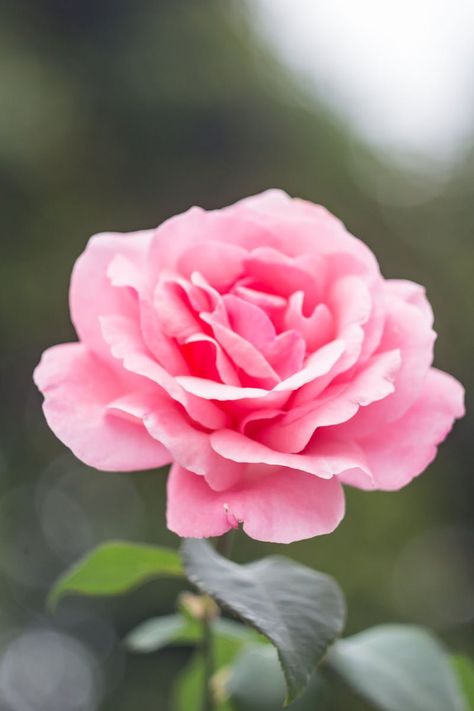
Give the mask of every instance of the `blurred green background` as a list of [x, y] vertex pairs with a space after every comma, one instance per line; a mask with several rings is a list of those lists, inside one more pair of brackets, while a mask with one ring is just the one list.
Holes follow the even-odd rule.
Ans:
[[[326, 205], [375, 250], [385, 276], [410, 278], [425, 284], [436, 315], [436, 364], [458, 376], [470, 393], [472, 381], [474, 302], [474, 152], [470, 149], [440, 177], [441, 167], [403, 168], [365, 146], [348, 123], [324, 105], [263, 44], [245, 4], [207, 0], [143, 0], [138, 4], [125, 0], [20, 0], [0, 2], [0, 212], [2, 223], [0, 278], [4, 292], [0, 303], [2, 400], [0, 436], [0, 698], [6, 711], [168, 710], [170, 679], [186, 660], [185, 650], [135, 659], [121, 650], [119, 637], [145, 616], [172, 611], [176, 585], [151, 584], [124, 599], [90, 604], [77, 599], [64, 602], [52, 618], [44, 610], [45, 595], [54, 578], [82, 553], [108, 537], [177, 545], [179, 541], [164, 528], [165, 475], [156, 472], [128, 475], [100, 474], [78, 463], [47, 429], [30, 375], [44, 347], [76, 338], [68, 317], [67, 292], [71, 267], [91, 234], [105, 230], [124, 231], [152, 226], [193, 204], [214, 208], [272, 186]], [[334, 535], [284, 547], [259, 544], [241, 536], [235, 557], [242, 561], [277, 550], [336, 576], [349, 597], [348, 633], [388, 620], [415, 622], [432, 626], [452, 649], [473, 655], [474, 579], [472, 564], [474, 533], [472, 517], [474, 440], [470, 413], [456, 428], [429, 471], [400, 493], [347, 491], [347, 517]], [[343, 696], [333, 709], [357, 708]]]

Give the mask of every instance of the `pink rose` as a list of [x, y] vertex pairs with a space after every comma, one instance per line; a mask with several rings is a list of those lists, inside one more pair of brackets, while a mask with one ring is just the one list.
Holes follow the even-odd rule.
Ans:
[[431, 309], [421, 286], [408, 281], [383, 279], [373, 253], [324, 208], [273, 190], [212, 212], [194, 208], [165, 222], [160, 228], [128, 234], [105, 233], [94, 236], [73, 269], [69, 305], [79, 341], [47, 349], [35, 373], [35, 381], [45, 397], [44, 410], [51, 429], [83, 462], [102, 470], [141, 470], [173, 463], [168, 480], [167, 526], [180, 536], [203, 537], [220, 535], [241, 521], [249, 536], [264, 541], [289, 542], [331, 532], [344, 517], [343, 483], [366, 489], [396, 490], [404, 486], [428, 466], [456, 418], [463, 415], [463, 388], [453, 377], [432, 367], [434, 337]]

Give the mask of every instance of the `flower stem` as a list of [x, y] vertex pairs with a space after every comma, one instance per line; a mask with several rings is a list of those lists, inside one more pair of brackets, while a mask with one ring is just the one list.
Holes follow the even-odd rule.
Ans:
[[[201, 707], [201, 711], [214, 711], [215, 707], [214, 698], [210, 683], [215, 671], [214, 666], [214, 651], [212, 627], [212, 622], [215, 615], [215, 611], [212, 606], [207, 605], [202, 620], [202, 628], [201, 651], [203, 659], [204, 674], [203, 683], [203, 694]], [[232, 529], [216, 540], [216, 550], [225, 557], [229, 557], [235, 540], [236, 529]], [[206, 596], [201, 599], [205, 600]], [[206, 599], [211, 602], [210, 598]]]
[[202, 711], [213, 711], [215, 707], [210, 683], [214, 672], [214, 651], [213, 646], [212, 623], [211, 616], [207, 614], [203, 616], [202, 625], [202, 633], [201, 648], [203, 657], [204, 673], [203, 683], [204, 681], [202, 703], [201, 707]]

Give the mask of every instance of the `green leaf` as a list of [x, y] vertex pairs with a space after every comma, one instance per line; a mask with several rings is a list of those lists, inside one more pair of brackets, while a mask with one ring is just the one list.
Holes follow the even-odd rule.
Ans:
[[[237, 711], [279, 711], [283, 707], [286, 689], [285, 681], [275, 648], [269, 644], [249, 647], [240, 652], [233, 665], [227, 680], [226, 686], [233, 708]], [[314, 672], [310, 682], [301, 696], [288, 706], [291, 711], [322, 711], [326, 706], [327, 701], [324, 681], [318, 672]]]
[[430, 633], [421, 628], [407, 625], [382, 625], [337, 642], [327, 655], [327, 662], [350, 686], [378, 708], [387, 711], [466, 711], [449, 658], [442, 647]]
[[[179, 614], [151, 618], [141, 623], [125, 636], [124, 643], [128, 650], [135, 653], [148, 653], [155, 652], [164, 647], [170, 645], [198, 644], [202, 636], [202, 627], [199, 621]], [[230, 620], [218, 619], [211, 623], [212, 631], [214, 636], [221, 639], [236, 640], [238, 648], [243, 643], [253, 643], [258, 641], [256, 634], [241, 624]]]
[[204, 540], [189, 539], [184, 542], [182, 548], [183, 565], [190, 580], [201, 590], [267, 637], [277, 648], [287, 685], [287, 701], [293, 700], [307, 685], [316, 666], [329, 646], [342, 631], [345, 618], [345, 606], [343, 596], [337, 584], [329, 577], [283, 557], [270, 557], [247, 565], [241, 566], [222, 557]]
[[151, 579], [162, 576], [171, 577], [183, 576], [180, 558], [176, 551], [162, 547], [117, 541], [112, 541], [99, 546], [80, 560], [59, 579], [51, 590], [48, 600], [49, 606], [54, 607], [62, 596], [68, 593], [96, 596], [109, 596], [123, 593]]
[[182, 615], [178, 614], [159, 617], [151, 618], [141, 623], [129, 633], [124, 639], [124, 645], [129, 651], [137, 653], [148, 653], [155, 652], [162, 648], [171, 644], [193, 644], [198, 643], [202, 634], [201, 627], [197, 621], [185, 619]]
[[465, 697], [468, 703], [468, 707], [470, 711], [474, 711], [474, 662], [468, 657], [460, 655], [455, 655], [450, 658], [453, 665]]

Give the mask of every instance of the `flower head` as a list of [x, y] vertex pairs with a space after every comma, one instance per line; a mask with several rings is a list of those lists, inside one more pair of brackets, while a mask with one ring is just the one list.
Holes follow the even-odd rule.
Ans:
[[247, 534], [259, 540], [287, 542], [331, 532], [344, 516], [343, 483], [366, 489], [399, 490], [427, 467], [457, 417], [463, 414], [463, 387], [451, 376], [432, 368], [434, 336], [431, 309], [422, 288], [413, 282], [383, 279], [373, 253], [325, 209], [274, 189], [215, 212], [194, 208], [165, 222], [158, 229], [126, 234], [100, 234], [93, 237], [73, 269], [69, 305], [79, 341], [46, 350], [34, 376], [45, 397], [44, 410], [51, 429], [84, 462], [99, 469], [126, 471], [153, 468], [172, 462], [168, 485], [168, 527], [183, 537], [219, 536], [242, 521]]

